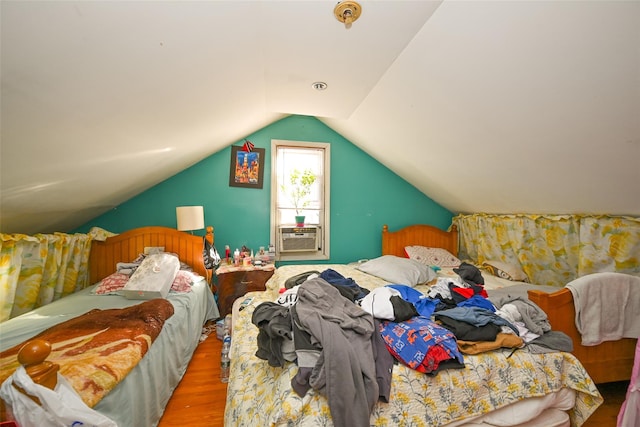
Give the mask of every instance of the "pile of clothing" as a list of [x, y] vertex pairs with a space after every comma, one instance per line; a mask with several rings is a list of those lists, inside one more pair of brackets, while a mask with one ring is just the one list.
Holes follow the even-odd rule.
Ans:
[[465, 368], [463, 354], [473, 354], [501, 348], [519, 349], [528, 344], [529, 351], [572, 351], [571, 339], [563, 333], [552, 331], [545, 313], [528, 299], [506, 295], [493, 302], [488, 297], [480, 270], [471, 264], [463, 263], [455, 271], [460, 279], [439, 278], [426, 295], [407, 285], [393, 284], [371, 290], [360, 287], [353, 279], [344, 277], [334, 270], [312, 271], [290, 278], [276, 301], [257, 305], [251, 320], [259, 329], [256, 356], [269, 362], [271, 366], [282, 367], [288, 362], [298, 363], [298, 371], [292, 382], [292, 389], [302, 397], [312, 388], [327, 397], [334, 425], [368, 426], [371, 412], [377, 400], [389, 401], [393, 363], [400, 363], [431, 376], [444, 369]]
[[292, 383], [293, 389], [303, 397], [310, 387], [327, 397], [334, 425], [368, 426], [371, 412], [381, 393], [388, 400], [393, 359], [386, 350], [379, 334], [373, 333], [376, 329], [374, 318], [355, 303], [356, 299], [367, 293], [354, 282], [329, 269], [317, 275], [310, 276], [301, 284], [293, 287], [281, 295], [276, 302], [266, 302], [257, 306], [252, 316], [252, 322], [259, 328], [257, 357], [267, 360], [271, 366], [284, 366], [285, 361], [294, 359], [300, 368]]

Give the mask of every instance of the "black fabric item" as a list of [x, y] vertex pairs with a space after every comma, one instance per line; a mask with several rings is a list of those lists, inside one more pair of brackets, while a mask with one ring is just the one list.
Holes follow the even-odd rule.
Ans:
[[439, 301], [436, 305], [434, 312], [438, 312], [437, 311], [449, 309], [457, 306], [457, 304], [453, 298], [446, 298], [441, 295], [442, 294], [438, 294], [434, 297]]
[[375, 362], [377, 382], [379, 387], [379, 400], [386, 402], [384, 403], [389, 403], [393, 367], [395, 359], [392, 354], [388, 350], [380, 332], [380, 319], [374, 319], [375, 330], [372, 334], [372, 349]]
[[312, 372], [312, 368], [299, 368], [298, 371], [294, 377], [291, 382], [292, 387], [298, 396], [304, 397], [310, 388], [309, 380]]
[[337, 284], [332, 284], [327, 282], [327, 284], [328, 284], [334, 287], [339, 291], [342, 296], [346, 298], [352, 302], [355, 302], [356, 298], [360, 294], [359, 290], [352, 287], [344, 286]]
[[282, 352], [282, 345], [285, 338], [292, 339], [292, 324], [289, 309], [276, 303], [270, 302], [263, 302], [257, 306], [252, 315], [252, 323], [259, 328], [257, 339], [258, 349], [254, 355], [263, 360], [267, 360], [270, 366], [277, 367], [283, 367], [285, 363], [285, 359]]
[[413, 317], [418, 315], [416, 308], [412, 303], [405, 300], [398, 295], [394, 295], [389, 298], [392, 305], [395, 319], [393, 320], [396, 322], [401, 322], [409, 319]]
[[285, 281], [285, 287], [286, 289], [290, 289], [294, 287], [303, 283], [310, 275], [315, 274], [320, 275], [320, 271], [310, 271], [298, 274], [289, 278]]
[[455, 335], [457, 339], [465, 341], [495, 341], [498, 333], [501, 331], [501, 327], [495, 324], [491, 323], [484, 326], [476, 326], [466, 322], [458, 320], [445, 316], [438, 316], [436, 312], [434, 317], [444, 327], [449, 330]]
[[436, 369], [434, 369], [426, 374], [430, 376], [434, 376], [439, 372], [443, 370], [450, 369], [461, 369], [465, 368], [465, 364], [460, 362], [455, 359], [449, 359], [447, 360], [441, 361]]
[[459, 267], [452, 269], [456, 273], [466, 282], [473, 285], [479, 284], [484, 285], [484, 279], [479, 269], [473, 265], [469, 264], [465, 262], [462, 262]]
[[352, 278], [346, 278], [336, 271], [332, 269], [328, 269], [323, 271], [320, 275], [320, 277], [332, 285], [337, 285], [352, 288], [357, 290], [356, 296], [356, 300], [362, 299], [370, 292], [369, 289], [363, 288], [358, 285]]
[[217, 268], [221, 261], [220, 255], [214, 245], [212, 245], [204, 236], [203, 258], [204, 264], [206, 269], [212, 270]]

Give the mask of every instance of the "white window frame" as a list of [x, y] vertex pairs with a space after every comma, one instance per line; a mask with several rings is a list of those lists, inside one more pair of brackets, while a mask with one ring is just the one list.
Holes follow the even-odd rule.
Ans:
[[[276, 251], [276, 261], [284, 261], [328, 260], [330, 256], [330, 157], [330, 143], [281, 140], [271, 140], [271, 196], [270, 219], [270, 242], [274, 243]], [[320, 249], [312, 252], [280, 252], [280, 240], [278, 235], [280, 224], [278, 223], [277, 204], [278, 189], [277, 176], [277, 157], [278, 147], [288, 147], [316, 149], [323, 149], [323, 168], [322, 181], [320, 185], [322, 189], [320, 223], [318, 227]]]

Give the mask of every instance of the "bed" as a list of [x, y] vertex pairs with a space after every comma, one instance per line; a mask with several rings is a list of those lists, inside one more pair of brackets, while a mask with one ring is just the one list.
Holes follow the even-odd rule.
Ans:
[[[515, 284], [498, 277], [486, 275], [489, 280], [489, 289], [511, 286], [515, 286], [527, 293], [527, 297], [541, 308], [547, 315], [553, 329], [564, 332], [572, 339], [574, 348], [572, 352], [585, 368], [596, 384], [629, 380], [631, 376], [637, 339], [629, 338], [624, 338], [614, 341], [607, 341], [594, 346], [586, 346], [581, 344], [581, 336], [575, 325], [576, 313], [572, 292], [567, 288], [552, 288], [545, 286], [538, 286], [525, 283]], [[455, 254], [457, 250], [457, 232], [454, 225], [451, 232], [447, 232], [424, 225], [414, 225], [391, 233], [385, 225], [383, 229], [383, 253], [404, 256], [406, 242], [426, 242], [425, 246], [444, 248]]]
[[[401, 364], [394, 365], [389, 403], [376, 402], [368, 424], [379, 426], [409, 425], [414, 426], [485, 426], [500, 425], [553, 426], [567, 425], [580, 426], [602, 402], [602, 398], [586, 370], [572, 354], [564, 352], [537, 354], [509, 349], [499, 349], [464, 357], [465, 368], [440, 370], [436, 375], [426, 375]], [[286, 363], [283, 368], [270, 366], [266, 361], [256, 357], [258, 328], [252, 323], [252, 315], [263, 302], [275, 301], [287, 280], [310, 271], [334, 270], [365, 288], [374, 289], [391, 283], [363, 271], [358, 263], [348, 265], [289, 265], [279, 267], [269, 281], [265, 292], [253, 292], [235, 302], [233, 311], [231, 380], [228, 385], [225, 419], [225, 426], [333, 426], [331, 411], [326, 398], [313, 390], [301, 395], [293, 391], [291, 383], [298, 371], [297, 363]], [[392, 233], [385, 225], [382, 234], [382, 255], [405, 256], [405, 246], [412, 245], [445, 249], [452, 254], [457, 255], [457, 234], [454, 228], [450, 233], [426, 225], [414, 225]], [[499, 277], [486, 278], [487, 288], [496, 290], [509, 286], [521, 286], [525, 289], [536, 288], [530, 284], [507, 281]], [[453, 273], [443, 268], [438, 274], [445, 277]], [[425, 294], [429, 287], [416, 286]]]
[[[90, 257], [90, 281], [95, 284], [81, 291], [0, 324], [1, 341], [0, 351], [7, 351], [37, 334], [82, 315], [93, 309], [108, 311], [112, 309], [129, 309], [147, 302], [137, 299], [127, 299], [119, 294], [95, 295], [96, 290], [102, 280], [114, 273], [119, 262], [129, 263], [150, 248], [158, 248], [162, 251], [177, 254], [183, 268], [192, 267], [190, 288], [180, 292], [170, 291], [166, 298], [172, 307], [173, 314], [164, 323], [159, 333], [142, 358], [118, 384], [94, 405], [94, 409], [115, 421], [119, 427], [156, 426], [171, 395], [184, 373], [201, 336], [202, 326], [206, 320], [219, 318], [218, 310], [207, 280], [209, 275], [203, 264], [203, 238], [165, 227], [144, 227], [125, 232], [102, 241], [93, 241]], [[3, 359], [3, 367], [8, 363]]]
[[529, 290], [529, 299], [535, 303], [545, 311], [553, 328], [564, 332], [571, 337], [575, 347], [572, 352], [583, 365], [596, 384], [629, 380], [633, 369], [635, 350], [637, 339], [629, 338], [624, 338], [614, 341], [606, 341], [594, 346], [586, 346], [581, 344], [581, 333], [577, 330], [575, 321], [576, 315], [573, 295], [569, 289], [563, 288], [552, 293], [544, 292], [540, 290]]

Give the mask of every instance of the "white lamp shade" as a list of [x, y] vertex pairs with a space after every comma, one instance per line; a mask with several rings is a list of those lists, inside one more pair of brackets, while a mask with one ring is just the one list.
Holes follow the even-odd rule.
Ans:
[[204, 228], [204, 213], [203, 206], [183, 206], [176, 208], [177, 226], [178, 230], [184, 231], [188, 231], [202, 229]]

